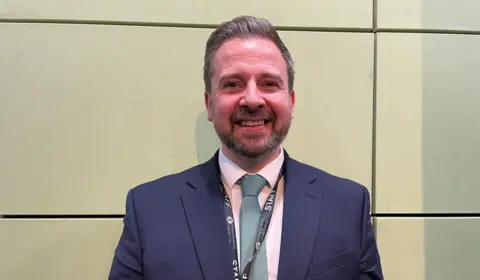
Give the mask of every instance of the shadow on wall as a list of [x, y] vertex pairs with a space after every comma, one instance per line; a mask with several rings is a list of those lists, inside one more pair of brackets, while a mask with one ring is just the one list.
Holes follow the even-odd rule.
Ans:
[[216, 151], [221, 145], [216, 133], [211, 122], [208, 121], [208, 114], [206, 110], [205, 110], [199, 114], [197, 118], [196, 125], [195, 140], [196, 146], [196, 150], [198, 163], [202, 163], [210, 159]]

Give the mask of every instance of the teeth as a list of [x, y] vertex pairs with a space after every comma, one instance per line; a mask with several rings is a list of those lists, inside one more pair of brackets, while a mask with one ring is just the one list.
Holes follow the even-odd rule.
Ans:
[[259, 120], [261, 121], [242, 121], [240, 122], [241, 126], [247, 127], [252, 126], [259, 126], [264, 125], [265, 121], [263, 120]]

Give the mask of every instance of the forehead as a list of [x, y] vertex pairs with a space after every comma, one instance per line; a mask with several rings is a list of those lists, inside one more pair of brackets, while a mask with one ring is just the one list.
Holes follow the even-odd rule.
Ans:
[[262, 38], [254, 37], [252, 38], [233, 38], [224, 43], [218, 50], [213, 60], [214, 76], [222, 75], [226, 72], [247, 71], [252, 71], [273, 72], [276, 74], [286, 77], [286, 63], [279, 49], [272, 41]]

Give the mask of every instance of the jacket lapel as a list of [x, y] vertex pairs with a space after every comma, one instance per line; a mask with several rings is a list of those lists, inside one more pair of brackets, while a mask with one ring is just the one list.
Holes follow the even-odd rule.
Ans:
[[322, 188], [314, 185], [316, 182], [315, 171], [309, 167], [307, 167], [292, 159], [290, 159], [286, 153], [285, 182], [283, 221], [279, 265], [278, 280], [297, 280], [305, 278], [312, 255], [314, 245], [319, 226], [322, 203]]
[[225, 222], [223, 211], [223, 203], [218, 174], [219, 172], [217, 157], [218, 151], [214, 157], [204, 164], [199, 166], [196, 172], [189, 178], [187, 183], [190, 187], [186, 192], [182, 194], [182, 201], [201, 269], [205, 280], [218, 280], [233, 279], [232, 255], [229, 244], [227, 228]]

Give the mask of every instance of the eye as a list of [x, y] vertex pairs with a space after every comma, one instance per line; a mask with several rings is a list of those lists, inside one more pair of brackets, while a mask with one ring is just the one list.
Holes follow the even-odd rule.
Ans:
[[230, 81], [225, 83], [224, 82], [223, 88], [235, 88], [239, 86], [239, 83], [235, 81]]
[[266, 81], [262, 84], [266, 87], [269, 88], [275, 87], [278, 87], [278, 83], [277, 83], [274, 81]]

